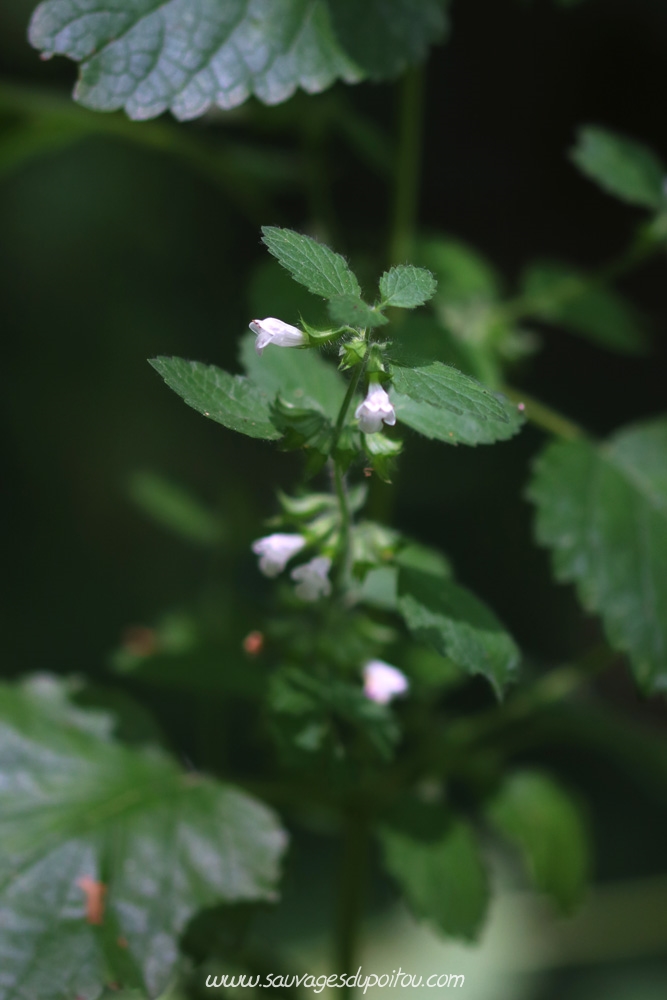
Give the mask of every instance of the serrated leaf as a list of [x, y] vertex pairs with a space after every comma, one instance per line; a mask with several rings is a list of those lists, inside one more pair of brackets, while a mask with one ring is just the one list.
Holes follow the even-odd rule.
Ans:
[[572, 798], [548, 776], [537, 771], [517, 771], [508, 777], [497, 794], [489, 804], [487, 811], [490, 821], [499, 831], [520, 848], [536, 888], [548, 895], [563, 913], [570, 913], [581, 900], [589, 872], [589, 854], [586, 830], [578, 808]]
[[334, 323], [339, 326], [350, 326], [358, 329], [374, 328], [388, 324], [388, 319], [377, 309], [370, 306], [359, 297], [354, 295], [346, 295], [333, 298], [328, 302], [328, 312]]
[[415, 638], [430, 645], [441, 655], [447, 657], [471, 675], [481, 674], [489, 681], [499, 697], [507, 685], [515, 680], [520, 659], [519, 650], [509, 634], [488, 607], [470, 592], [445, 576], [443, 569], [430, 572], [408, 566], [399, 566], [397, 590], [398, 596], [398, 609]]
[[601, 614], [610, 644], [628, 654], [638, 683], [646, 691], [667, 691], [667, 419], [661, 419], [625, 428], [600, 447], [586, 440], [552, 443], [537, 460], [528, 495], [537, 507], [536, 540], [552, 549], [555, 575], [559, 581], [575, 583], [584, 608]]
[[648, 346], [648, 336], [645, 322], [642, 316], [624, 297], [613, 290], [596, 284], [584, 274], [569, 266], [551, 262], [532, 264], [523, 277], [522, 290], [528, 314], [565, 327], [604, 347], [626, 354], [645, 354]]
[[392, 367], [392, 399], [398, 420], [429, 437], [452, 444], [461, 443], [472, 445], [491, 443], [509, 438], [518, 432], [524, 421], [516, 406], [500, 395], [494, 393], [469, 376], [438, 361], [418, 363], [413, 368], [395, 363]]
[[[0, 841], [0, 906], [3, 928], [0, 944], [0, 996], [3, 1000], [97, 998], [108, 978], [124, 978], [118, 970], [134, 970], [135, 983], [154, 998], [170, 981], [178, 954], [177, 939], [196, 910], [219, 903], [273, 899], [285, 837], [273, 813], [251, 797], [235, 789], [183, 771], [170, 759], [158, 753], [131, 750], [50, 718], [23, 692], [4, 685], [0, 690]], [[101, 882], [108, 886], [103, 906], [99, 906]]]
[[330, 0], [331, 15], [334, 27], [346, 51], [374, 80], [398, 75], [408, 65], [425, 60], [430, 45], [443, 40], [448, 25], [444, 12], [449, 0], [365, 0], [361, 4], [356, 0]]
[[572, 161], [588, 177], [597, 183], [608, 193], [629, 203], [652, 209], [660, 208], [665, 202], [664, 194], [665, 168], [663, 163], [650, 148], [635, 140], [607, 129], [587, 125], [579, 130], [576, 144], [570, 154]]
[[222, 526], [219, 517], [182, 487], [155, 473], [144, 471], [133, 474], [129, 482], [128, 491], [131, 499], [150, 518], [168, 530], [191, 542], [208, 546], [217, 544], [223, 536]]
[[280, 434], [270, 421], [270, 400], [248, 379], [232, 375], [215, 366], [173, 357], [157, 357], [149, 362], [175, 392], [190, 406], [202, 414], [230, 429], [243, 433], [251, 437], [263, 439], [278, 439]]
[[361, 294], [359, 283], [343, 257], [326, 246], [311, 238], [288, 229], [273, 227], [262, 227], [262, 238], [269, 250], [290, 273], [294, 279], [305, 286], [313, 294], [329, 299], [350, 295], [358, 298]]
[[318, 408], [332, 420], [336, 419], [346, 391], [346, 383], [333, 365], [325, 360], [317, 350], [297, 350], [283, 349], [267, 350], [259, 357], [255, 349], [255, 337], [247, 333], [241, 340], [240, 351], [240, 360], [252, 382], [273, 401], [279, 393], [282, 399], [300, 407]]
[[362, 70], [347, 56], [333, 34], [329, 4], [320, 0], [123, 0], [47, 0], [39, 5], [32, 18], [29, 36], [31, 44], [48, 57], [60, 53], [82, 64], [74, 98], [86, 106], [103, 112], [124, 108], [131, 118], [145, 121], [169, 109], [181, 120], [198, 117], [214, 105], [226, 109], [240, 105], [252, 94], [268, 105], [287, 100], [299, 86], [311, 94], [323, 90], [339, 78], [352, 83], [364, 78]]
[[412, 309], [424, 304], [435, 294], [437, 287], [437, 281], [430, 271], [410, 265], [398, 265], [383, 274], [380, 280], [379, 285], [383, 305], [388, 306]]
[[392, 829], [383, 828], [380, 832], [385, 867], [399, 885], [407, 901], [417, 916], [426, 919], [446, 935], [473, 941], [481, 928], [489, 900], [488, 881], [475, 837], [469, 826], [461, 821], [452, 821], [444, 836], [437, 840], [418, 840]]

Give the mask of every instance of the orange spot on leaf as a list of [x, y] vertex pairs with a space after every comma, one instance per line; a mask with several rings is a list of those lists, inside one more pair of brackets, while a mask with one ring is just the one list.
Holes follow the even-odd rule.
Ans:
[[102, 925], [104, 916], [104, 900], [107, 890], [107, 886], [100, 882], [88, 876], [83, 876], [77, 880], [77, 886], [82, 889], [86, 897], [86, 919], [88, 923], [95, 925]]

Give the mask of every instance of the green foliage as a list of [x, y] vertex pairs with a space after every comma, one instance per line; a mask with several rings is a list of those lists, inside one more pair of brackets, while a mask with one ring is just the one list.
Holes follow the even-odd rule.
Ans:
[[408, 367], [407, 356], [404, 364], [395, 362], [392, 367], [393, 392], [392, 397], [398, 420], [429, 437], [453, 444], [461, 443], [470, 445], [487, 444], [512, 437], [523, 425], [523, 417], [519, 411], [503, 397], [495, 394], [467, 375], [438, 361], [428, 362], [417, 361], [413, 367]]
[[340, 326], [350, 326], [356, 328], [376, 328], [387, 324], [388, 320], [379, 310], [366, 304], [360, 297], [351, 294], [331, 299], [328, 304], [328, 312], [334, 322]]
[[[169, 982], [177, 959], [177, 940], [189, 919], [198, 909], [223, 902], [273, 899], [285, 837], [274, 815], [265, 806], [238, 790], [180, 770], [171, 759], [155, 751], [132, 751], [91, 730], [82, 713], [57, 719], [32, 692], [0, 687], [0, 769], [2, 773], [0, 832], [3, 848], [0, 864], [0, 905], [4, 914], [2, 977], [3, 997], [39, 996], [41, 1000], [63, 1000], [74, 995], [96, 998], [105, 982], [121, 981], [157, 997]], [[100, 882], [108, 888], [102, 898]]]
[[449, 237], [437, 236], [418, 241], [416, 249], [418, 260], [435, 273], [438, 285], [437, 296], [445, 302], [451, 304], [474, 301], [491, 301], [499, 296], [501, 281], [493, 265], [475, 250], [463, 242]]
[[356, 299], [360, 297], [361, 291], [358, 281], [343, 257], [312, 238], [295, 232], [291, 230], [264, 226], [262, 230], [262, 238], [269, 250], [291, 274], [294, 280], [305, 286], [313, 294], [329, 299], [345, 296], [352, 296]]
[[633, 306], [620, 294], [595, 282], [582, 273], [566, 265], [548, 262], [534, 264], [524, 273], [522, 290], [526, 312], [530, 315], [562, 326], [601, 346], [625, 354], [645, 354], [648, 348], [648, 338], [645, 321]]
[[464, 821], [452, 820], [444, 835], [436, 839], [417, 839], [395, 829], [383, 828], [380, 835], [385, 866], [398, 884], [415, 914], [429, 922], [446, 935], [471, 941], [478, 935], [487, 909], [489, 893], [487, 878], [476, 840], [470, 827]]
[[529, 872], [537, 888], [549, 896], [562, 912], [569, 913], [581, 901], [589, 872], [589, 850], [586, 830], [577, 806], [570, 796], [548, 776], [538, 772], [523, 770], [509, 775], [488, 807], [488, 815], [492, 824], [522, 851]]
[[189, 541], [206, 546], [214, 545], [222, 540], [223, 532], [220, 518], [186, 490], [155, 473], [149, 472], [137, 472], [131, 478], [129, 485], [129, 494], [134, 503], [152, 519], [167, 529]]
[[157, 357], [149, 362], [170, 387], [190, 406], [202, 414], [230, 429], [261, 439], [276, 439], [281, 436], [270, 420], [270, 400], [249, 379], [231, 375], [218, 367], [178, 358]]
[[393, 267], [382, 275], [379, 285], [383, 306], [412, 309], [424, 304], [436, 293], [437, 283], [433, 275], [427, 270], [409, 265], [401, 265]]
[[449, 0], [366, 0], [362, 5], [355, 0], [329, 0], [334, 28], [345, 50], [373, 80], [395, 76], [409, 64], [421, 62], [425, 58], [429, 45], [443, 39], [447, 25], [444, 12]]
[[469, 591], [453, 582], [448, 574], [435, 566], [431, 568], [405, 565], [399, 565], [397, 589], [399, 610], [416, 639], [430, 645], [443, 656], [447, 657], [470, 675], [481, 674], [490, 682], [499, 696], [507, 685], [515, 680], [520, 657], [515, 643], [492, 612]]
[[334, 367], [325, 361], [316, 350], [305, 350], [267, 349], [260, 358], [255, 349], [255, 337], [248, 332], [240, 341], [240, 361], [252, 383], [272, 400], [279, 394], [284, 401], [295, 405], [318, 409], [332, 420], [336, 419], [345, 394], [345, 383]]
[[579, 131], [576, 144], [571, 153], [572, 160], [585, 175], [597, 183], [609, 194], [635, 205], [654, 210], [663, 207], [665, 202], [664, 187], [666, 171], [662, 162], [648, 147], [632, 139], [609, 130], [594, 126], [584, 126]]
[[611, 645], [628, 653], [638, 682], [645, 691], [667, 691], [667, 422], [664, 418], [623, 429], [601, 446], [585, 440], [551, 444], [538, 459], [528, 494], [537, 507], [536, 533], [538, 541], [552, 549], [555, 575], [561, 582], [574, 582], [584, 607], [601, 615]]

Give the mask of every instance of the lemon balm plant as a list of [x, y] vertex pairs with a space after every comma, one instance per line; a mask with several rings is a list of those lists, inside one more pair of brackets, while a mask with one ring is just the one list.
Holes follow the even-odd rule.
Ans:
[[[474, 940], [483, 926], [491, 889], [487, 844], [511, 844], [536, 888], [567, 914], [580, 901], [589, 871], [589, 845], [579, 803], [556, 776], [522, 757], [543, 727], [578, 718], [582, 742], [600, 728], [599, 715], [578, 716], [567, 696], [623, 654], [644, 693], [664, 692], [667, 684], [667, 427], [664, 416], [621, 428], [604, 442], [508, 383], [516, 363], [538, 349], [531, 323], [555, 323], [603, 348], [631, 355], [648, 350], [645, 329], [636, 312], [613, 286], [615, 278], [664, 247], [667, 222], [663, 164], [646, 146], [598, 127], [582, 128], [571, 159], [607, 192], [645, 212], [628, 253], [588, 274], [553, 262], [530, 265], [515, 296], [502, 297], [493, 269], [480, 255], [442, 234], [420, 235], [415, 222], [420, 87], [418, 72], [407, 69], [403, 89], [391, 246], [362, 265], [364, 277], [375, 268], [378, 286], [368, 293], [345, 257], [312, 235], [272, 224], [262, 227], [262, 243], [297, 286], [305, 287], [326, 320], [299, 313], [250, 317], [239, 344], [243, 375], [195, 360], [160, 356], [150, 362], [169, 387], [210, 422], [301, 458], [295, 483], [276, 494], [270, 523], [256, 526], [249, 548], [253, 618], [240, 677], [230, 650], [213, 658], [231, 704], [240, 691], [252, 704], [252, 735], [262, 747], [256, 772], [225, 763], [210, 776], [184, 763], [177, 747], [135, 746], [118, 739], [110, 713], [81, 708], [69, 683], [42, 677], [3, 688], [0, 705], [0, 998], [36, 998], [158, 997], [174, 985], [186, 996], [202, 996], [206, 972], [222, 961], [252, 973], [267, 970], [268, 956], [245, 943], [253, 921], [279, 902], [289, 830], [320, 823], [341, 840], [332, 971], [343, 977], [356, 971], [370, 868], [379, 864], [415, 914], [449, 936]], [[240, 106], [250, 94], [272, 106], [297, 90], [321, 91], [338, 79], [349, 83], [393, 77], [419, 62], [445, 32], [446, 5], [438, 0], [313, 0], [46, 0], [35, 10], [29, 38], [44, 55], [65, 54], [81, 64], [75, 98], [87, 107], [149, 120], [167, 109], [181, 120]], [[527, 476], [537, 542], [551, 550], [555, 580], [574, 584], [583, 608], [600, 616], [604, 634], [575, 662], [539, 673], [488, 604], [459, 582], [448, 557], [393, 522], [388, 501], [403, 453], [421, 436], [435, 448], [505, 446], [529, 420], [549, 436]], [[129, 639], [115, 661], [120, 671], [177, 669], [186, 677], [208, 653], [189, 633], [191, 623], [172, 618]], [[201, 544], [216, 545], [218, 525], [188, 500], [144, 478], [135, 489], [139, 502]], [[183, 146], [186, 160], [213, 173], [221, 164], [191, 133]], [[624, 754], [625, 730], [607, 719], [604, 738], [610, 752]], [[667, 769], [665, 746], [656, 739], [646, 752], [660, 778]], [[243, 933], [227, 934], [226, 917], [243, 925]], [[373, 503], [376, 482], [385, 483], [382, 504]], [[243, 190], [242, 172], [224, 184]], [[171, 148], [159, 131], [150, 141]]]

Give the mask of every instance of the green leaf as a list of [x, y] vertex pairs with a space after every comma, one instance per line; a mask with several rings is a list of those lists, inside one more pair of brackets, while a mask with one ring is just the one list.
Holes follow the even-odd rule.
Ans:
[[452, 444], [461, 443], [472, 445], [491, 443], [509, 438], [518, 432], [523, 423], [523, 418], [517, 407], [501, 396], [492, 392], [472, 378], [451, 367], [434, 360], [433, 362], [419, 362], [412, 368], [396, 363], [392, 366], [392, 399], [398, 420], [429, 437]]
[[416, 915], [427, 920], [446, 935], [471, 940], [479, 933], [487, 909], [489, 897], [488, 881], [475, 837], [467, 824], [460, 821], [453, 821], [444, 836], [436, 841], [415, 839], [394, 829], [384, 828], [380, 831], [385, 867], [397, 882]]
[[437, 293], [438, 299], [448, 303], [488, 302], [497, 298], [501, 289], [501, 281], [494, 267], [475, 250], [461, 241], [447, 237], [434, 237], [419, 241], [417, 245], [417, 256], [419, 261], [434, 272], [438, 283]]
[[575, 583], [584, 608], [601, 614], [610, 644], [628, 654], [638, 683], [646, 691], [667, 691], [667, 422], [665, 418], [624, 428], [600, 447], [586, 440], [554, 443], [538, 459], [528, 494], [537, 507], [536, 533], [538, 542], [552, 549], [554, 570], [558, 581]]
[[570, 796], [548, 776], [534, 771], [519, 771], [509, 776], [488, 807], [488, 815], [491, 822], [499, 831], [520, 848], [531, 876], [537, 888], [551, 897], [562, 912], [570, 913], [582, 899], [589, 871], [589, 854], [586, 830], [578, 808]]
[[189, 541], [206, 546], [214, 545], [221, 541], [223, 535], [222, 526], [219, 518], [186, 490], [155, 473], [144, 471], [135, 473], [129, 481], [129, 494], [134, 503], [153, 520], [174, 533]]
[[424, 304], [436, 293], [437, 282], [432, 273], [428, 270], [410, 265], [398, 265], [383, 274], [380, 280], [379, 285], [383, 306], [388, 306], [412, 309]]
[[513, 640], [493, 613], [474, 595], [445, 576], [441, 569], [435, 572], [407, 566], [400, 566], [398, 576], [398, 609], [415, 638], [430, 645], [441, 655], [449, 658], [470, 675], [481, 674], [489, 681], [499, 697], [505, 687], [516, 678], [520, 655]]
[[422, 62], [426, 57], [429, 45], [444, 39], [447, 25], [444, 9], [448, 4], [443, 0], [364, 0], [363, 4], [355, 0], [330, 0], [331, 15], [336, 32], [345, 49], [354, 60], [372, 79], [380, 79], [397, 75], [410, 64]]
[[664, 183], [666, 171], [662, 162], [648, 147], [632, 139], [609, 130], [594, 126], [585, 126], [579, 130], [576, 144], [570, 154], [572, 161], [588, 177], [597, 183], [608, 193], [629, 203], [656, 210], [664, 205]]
[[646, 354], [648, 346], [648, 336], [645, 321], [639, 312], [622, 296], [613, 290], [596, 284], [583, 273], [566, 265], [550, 262], [532, 264], [523, 276], [522, 289], [528, 314], [562, 326], [600, 345], [624, 354]]
[[387, 324], [388, 320], [379, 310], [366, 304], [360, 297], [351, 294], [331, 299], [328, 305], [328, 312], [334, 323], [339, 326], [350, 326], [358, 329], [375, 328]]
[[29, 32], [30, 43], [47, 57], [60, 54], [82, 63], [74, 97], [88, 107], [105, 112], [124, 108], [130, 117], [139, 120], [151, 119], [168, 109], [181, 120], [199, 117], [212, 106], [228, 109], [243, 103], [252, 94], [270, 106], [288, 99], [299, 86], [310, 93], [319, 92], [338, 79], [356, 83], [365, 74], [344, 52], [332, 31], [330, 5], [323, 0], [127, 0], [100, 0], [95, 5], [74, 0], [45, 0], [34, 13]]
[[272, 400], [279, 394], [283, 400], [301, 407], [319, 409], [332, 420], [336, 419], [346, 391], [346, 383], [333, 365], [324, 360], [317, 350], [268, 349], [259, 357], [255, 349], [255, 337], [247, 333], [241, 340], [240, 351], [240, 360], [252, 382], [256, 386]]
[[[76, 995], [91, 1000], [98, 997], [104, 984], [121, 977], [129, 987], [142, 987], [151, 998], [160, 994], [172, 976], [178, 954], [178, 937], [198, 909], [226, 902], [273, 899], [285, 837], [273, 813], [245, 793], [182, 770], [162, 753], [131, 750], [54, 719], [23, 691], [4, 686], [0, 688], [0, 832], [0, 909], [3, 915], [2, 1000], [38, 997], [42, 1000], [66, 1000]], [[101, 925], [87, 921], [86, 886], [108, 885]]]
[[276, 227], [262, 227], [262, 238], [269, 250], [290, 273], [295, 280], [305, 286], [311, 293], [328, 299], [350, 295], [358, 298], [361, 294], [359, 283], [343, 257], [324, 245], [309, 237], [290, 230]]
[[237, 376], [233, 376], [215, 366], [173, 357], [158, 357], [149, 361], [166, 382], [189, 406], [226, 427], [255, 438], [276, 439], [281, 436], [270, 421], [270, 401], [250, 380]]

